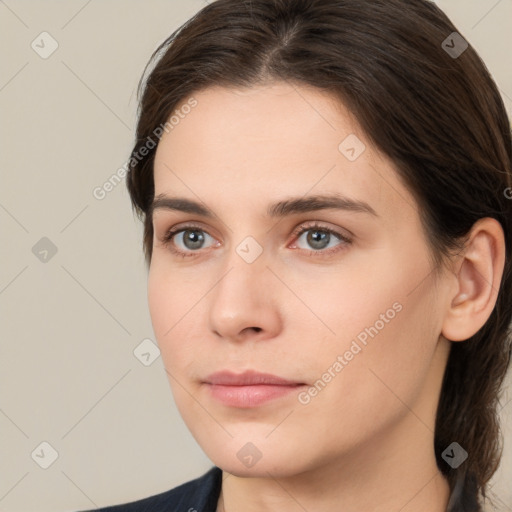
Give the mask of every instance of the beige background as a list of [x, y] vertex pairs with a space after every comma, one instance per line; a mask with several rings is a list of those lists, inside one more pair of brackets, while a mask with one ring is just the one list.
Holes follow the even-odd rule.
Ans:
[[[0, 269], [1, 344], [0, 361], [0, 511], [70, 511], [135, 500], [170, 488], [205, 472], [212, 464], [193, 440], [177, 412], [160, 357], [147, 367], [134, 355], [134, 350], [145, 338], [154, 339], [146, 301], [146, 276], [141, 247], [141, 228], [132, 215], [124, 181], [99, 201], [92, 193], [126, 162], [134, 136], [137, 81], [153, 49], [206, 3], [200, 0], [102, 0], [30, 1], [0, 0], [0, 139], [2, 258]], [[480, 53], [502, 91], [509, 114], [512, 110], [511, 32], [512, 0], [439, 0], [439, 4]], [[503, 511], [512, 511], [512, 470], [512, 395], [510, 379], [501, 414], [506, 438], [504, 459], [492, 489]], [[34, 254], [32, 248], [46, 236], [58, 250], [55, 255], [43, 253]], [[46, 30], [59, 46], [46, 60], [30, 46], [34, 40], [39, 53], [52, 49], [49, 36], [37, 37]], [[48, 442], [59, 456], [46, 470], [39, 465], [51, 462], [51, 450], [40, 443]]]

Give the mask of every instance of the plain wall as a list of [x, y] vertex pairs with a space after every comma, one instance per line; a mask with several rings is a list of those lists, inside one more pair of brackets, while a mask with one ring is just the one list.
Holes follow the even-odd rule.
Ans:
[[[133, 352], [144, 339], [154, 340], [147, 304], [146, 276], [141, 243], [142, 228], [132, 214], [124, 179], [100, 200], [93, 193], [126, 163], [134, 137], [137, 83], [151, 52], [175, 29], [206, 4], [200, 0], [23, 1], [7, 0], [0, 2], [0, 145], [0, 223], [2, 230], [0, 277], [1, 338], [0, 351], [0, 511], [71, 511], [130, 501], [161, 492], [203, 474], [212, 464], [192, 438], [175, 407], [161, 358], [146, 367]], [[510, 67], [512, 4], [509, 0], [439, 0], [439, 4], [483, 58], [501, 90], [510, 115], [512, 108], [512, 71]], [[505, 441], [504, 457], [491, 489], [506, 510], [512, 510], [512, 456], [512, 388], [510, 374], [502, 412]], [[40, 443], [47, 442], [58, 452], [58, 459], [46, 470], [37, 465], [51, 452]], [[46, 58], [41, 57], [55, 45], [44, 30], [59, 44], [57, 50]]]

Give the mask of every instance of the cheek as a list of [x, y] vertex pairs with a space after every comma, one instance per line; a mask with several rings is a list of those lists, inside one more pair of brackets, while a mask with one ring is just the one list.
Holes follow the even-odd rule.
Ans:
[[[343, 368], [333, 380], [339, 382], [331, 387], [338, 388], [336, 394], [329, 398], [338, 401], [354, 400], [354, 407], [359, 403], [373, 402], [377, 405], [383, 394], [392, 395], [390, 388], [400, 396], [414, 396], [427, 372], [436, 347], [438, 322], [435, 311], [435, 304], [431, 278], [421, 279], [428, 275], [428, 264], [422, 255], [405, 254], [397, 257], [394, 252], [390, 258], [380, 257], [379, 265], [365, 266], [365, 272], [355, 273], [337, 281], [344, 287], [331, 283], [322, 286], [322, 300], [317, 302], [321, 318], [334, 333], [326, 333], [320, 343], [310, 347], [317, 361], [315, 365], [317, 379], [334, 364], [339, 356], [344, 357]], [[314, 327], [305, 323], [303, 327], [313, 335]], [[350, 397], [338, 392], [350, 389]]]
[[172, 342], [186, 318], [184, 304], [184, 297], [191, 294], [183, 295], [179, 280], [171, 279], [168, 272], [160, 272], [157, 265], [150, 267], [148, 279], [148, 305], [153, 328], [166, 368], [168, 368], [167, 363], [173, 359], [168, 356], [173, 344]]
[[[150, 267], [148, 278], [148, 305], [153, 329], [166, 370], [173, 375], [186, 374], [189, 368], [197, 357], [197, 349], [195, 340], [201, 340], [202, 336], [197, 331], [199, 324], [196, 320], [201, 309], [201, 301], [208, 289], [208, 283], [204, 279], [200, 288], [196, 278], [194, 282], [189, 282], [185, 279], [180, 279], [172, 272], [155, 262], [155, 266]], [[174, 380], [170, 379], [172, 386]]]
[[[410, 410], [417, 410], [417, 405], [427, 378], [435, 345], [431, 342], [433, 330], [424, 309], [426, 300], [421, 295], [399, 296], [401, 310], [393, 309], [393, 313], [388, 313], [388, 323], [377, 323], [380, 313], [385, 314], [397, 297], [393, 291], [388, 291], [370, 304], [347, 302], [343, 318], [335, 327], [339, 336], [329, 343], [325, 339], [306, 354], [314, 368], [312, 383], [317, 392], [309, 401], [304, 395], [297, 410], [299, 421], [292, 426], [294, 435], [300, 436], [304, 424], [311, 420], [321, 428], [332, 427], [326, 435], [327, 444], [343, 450], [373, 436], [411, 414]], [[342, 370], [336, 363], [340, 364], [338, 356], [343, 357]], [[418, 410], [418, 414], [423, 417], [424, 413]], [[364, 312], [357, 310], [358, 304]]]
[[148, 276], [148, 304], [155, 334], [160, 341], [170, 339], [178, 326], [187, 321], [187, 312], [191, 310], [204, 292], [201, 285], [201, 281], [193, 277], [189, 279], [185, 278], [180, 271], [167, 265], [163, 255], [155, 254], [151, 263]]
[[408, 414], [409, 408], [415, 408], [420, 396], [425, 392], [436, 346], [435, 326], [429, 316], [427, 307], [428, 299], [420, 294], [400, 298], [401, 309], [394, 318], [373, 336], [369, 335], [366, 344], [350, 364], [345, 375], [346, 381], [350, 382], [353, 393], [347, 399], [354, 408], [361, 407], [371, 412], [375, 418], [379, 417], [386, 422]]
[[148, 278], [148, 305], [154, 331], [158, 341], [160, 342], [166, 330], [172, 326], [172, 314], [173, 308], [171, 306], [173, 302], [173, 296], [176, 290], [170, 287], [164, 275], [155, 271], [152, 262]]

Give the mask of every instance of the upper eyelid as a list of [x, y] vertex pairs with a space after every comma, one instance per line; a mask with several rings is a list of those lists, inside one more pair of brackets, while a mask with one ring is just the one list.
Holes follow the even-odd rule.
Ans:
[[[334, 231], [340, 231], [343, 236], [353, 239], [357, 238], [353, 232], [345, 226], [342, 227], [337, 224], [336, 218], [326, 218], [322, 219], [321, 217], [341, 214], [342, 223], [347, 220], [350, 222], [356, 218], [351, 215], [361, 211], [356, 207], [354, 212], [350, 207], [346, 210], [334, 208], [323, 208], [316, 210], [311, 210], [299, 211], [288, 214], [273, 224], [267, 232], [271, 230], [276, 224], [293, 223], [295, 227], [303, 223], [312, 222], [334, 224], [335, 227], [326, 226], [326, 229], [330, 229]], [[180, 210], [162, 208], [158, 208], [152, 212], [151, 218], [154, 231], [160, 222], [167, 224], [178, 214]], [[208, 225], [208, 228], [199, 227], [210, 234], [212, 229], [208, 219], [205, 219], [200, 213], [200, 218], [194, 219], [194, 212], [184, 212], [185, 218], [180, 224], [197, 223], [202, 226], [205, 221]], [[210, 220], [214, 221], [217, 220], [229, 231], [234, 231], [215, 215]], [[213, 227], [213, 231], [218, 233], [217, 228]], [[363, 220], [360, 216], [357, 220]], [[292, 231], [298, 228], [293, 227]], [[310, 201], [316, 197], [311, 197]], [[319, 217], [315, 219], [317, 213]], [[168, 214], [172, 215], [170, 218]], [[370, 210], [373, 211], [370, 206]]]
[[191, 222], [181, 224], [163, 229], [163, 236], [165, 236], [171, 232], [175, 235], [183, 231], [190, 229], [195, 229], [203, 231], [213, 238], [217, 238], [212, 234], [210, 233], [210, 229], [204, 227], [199, 223]]

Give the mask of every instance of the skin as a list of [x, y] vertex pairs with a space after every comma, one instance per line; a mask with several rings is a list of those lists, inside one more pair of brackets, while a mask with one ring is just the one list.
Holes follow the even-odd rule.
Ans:
[[[398, 178], [392, 163], [372, 145], [348, 111], [326, 93], [306, 86], [277, 82], [247, 89], [208, 88], [193, 95], [198, 104], [159, 142], [154, 165], [155, 195], [181, 196], [207, 205], [216, 214], [214, 218], [163, 208], [153, 211], [155, 237], [148, 282], [150, 314], [177, 407], [195, 439], [213, 463], [223, 469], [223, 482], [218, 511], [338, 511], [342, 502], [344, 512], [426, 512], [445, 511], [449, 496], [449, 485], [437, 468], [433, 447], [435, 415], [451, 342], [467, 339], [485, 323], [494, 308], [504, 263], [504, 237], [499, 223], [487, 217], [474, 225], [467, 248], [439, 277], [432, 270], [427, 244], [413, 197]], [[313, 386], [365, 328], [372, 326], [397, 302], [402, 307], [350, 361], [306, 404], [300, 403], [295, 392], [253, 408], [231, 408], [213, 399], [203, 379], [213, 371], [256, 369]], [[331, 209], [293, 214], [279, 219], [265, 217], [267, 205], [283, 199], [336, 192], [368, 203], [379, 215]], [[190, 221], [199, 226], [205, 238], [203, 247], [185, 245], [183, 233], [174, 236], [174, 247], [193, 256], [182, 258], [162, 241], [169, 227], [186, 227]], [[348, 245], [332, 234], [326, 250], [310, 242], [315, 227], [297, 238], [293, 230], [313, 221], [353, 238]], [[350, 134], [355, 134], [367, 147], [355, 161], [348, 160], [337, 146]], [[250, 235], [264, 250], [251, 264], [243, 259], [235, 248]], [[245, 467], [236, 454], [249, 441], [263, 454], [253, 467]], [[320, 253], [334, 247], [340, 249], [322, 257]]]

